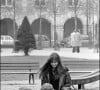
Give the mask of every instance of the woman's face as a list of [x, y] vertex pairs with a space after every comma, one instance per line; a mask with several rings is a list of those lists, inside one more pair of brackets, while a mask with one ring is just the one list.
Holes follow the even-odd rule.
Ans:
[[54, 68], [56, 68], [58, 64], [59, 63], [55, 60], [54, 59], [51, 63], [51, 66]]

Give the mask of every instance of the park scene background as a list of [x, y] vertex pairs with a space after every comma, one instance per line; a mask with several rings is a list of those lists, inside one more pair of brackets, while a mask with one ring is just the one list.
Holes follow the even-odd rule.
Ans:
[[[100, 17], [99, 10], [100, 12], [99, 6], [100, 0], [47, 0], [1, 0], [1, 9], [0, 14], [1, 12], [0, 25], [0, 35], [1, 41], [0, 45], [1, 49], [0, 48], [1, 63], [4, 62], [20, 62], [38, 62], [40, 66], [39, 68], [44, 64], [50, 55], [51, 53], [55, 52], [59, 54], [61, 56], [62, 62], [65, 61], [70, 63], [67, 67], [71, 66], [70, 64], [74, 62], [78, 68], [76, 69], [81, 71], [84, 70], [91, 71], [99, 70], [99, 35]], [[16, 74], [1, 74], [1, 90], [40, 90], [41, 87], [39, 77], [38, 79], [38, 75], [39, 74], [35, 75], [35, 84], [30, 84], [29, 86], [28, 79], [29, 75], [27, 74]], [[82, 37], [82, 44], [80, 48], [80, 53], [72, 53], [72, 47], [70, 43], [70, 35], [74, 30], [80, 30], [79, 31]], [[100, 79], [98, 81], [91, 83], [85, 85], [85, 89], [88, 90], [99, 90], [100, 87], [99, 84]], [[78, 76], [83, 74], [84, 73], [77, 74], [75, 73], [71, 76]], [[97, 66], [95, 66], [95, 64], [91, 65], [94, 61]], [[87, 62], [86, 63], [86, 64], [82, 64], [83, 61]], [[87, 63], [90, 67], [88, 68], [86, 67]], [[80, 66], [84, 65], [84, 68]], [[71, 67], [70, 70], [72, 69]]]

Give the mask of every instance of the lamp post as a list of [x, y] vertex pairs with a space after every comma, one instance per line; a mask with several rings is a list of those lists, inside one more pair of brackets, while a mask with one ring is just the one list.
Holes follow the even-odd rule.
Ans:
[[93, 8], [93, 35], [92, 33], [93, 37], [93, 40], [92, 38], [93, 42], [93, 46], [94, 48], [94, 44], [95, 42], [94, 43], [95, 39], [95, 28], [94, 23], [95, 25], [94, 20], [94, 6]]
[[39, 9], [39, 19], [40, 17], [39, 24], [39, 30], [38, 43], [38, 49], [40, 49], [41, 51], [42, 47], [42, 17], [41, 16], [42, 12], [42, 8], [43, 8], [45, 4], [45, 0], [36, 0], [37, 9]]
[[74, 8], [75, 20], [75, 30], [77, 30], [77, 14], [76, 11], [77, 13], [77, 8], [78, 0], [74, 0]]
[[90, 0], [87, 0], [86, 4], [87, 10], [87, 16], [86, 14], [87, 18], [87, 27], [86, 25], [87, 30], [87, 34], [88, 36], [88, 32], [89, 30], [88, 31], [89, 27], [88, 29], [89, 24], [88, 26], [89, 18], [89, 3], [88, 5], [89, 1]]
[[45, 0], [35, 0], [36, 2], [36, 8], [39, 9], [39, 18], [40, 16], [39, 25], [39, 30], [38, 43], [38, 49], [42, 49], [42, 19], [41, 15], [42, 13], [42, 8], [43, 8], [45, 4]]
[[13, 28], [14, 38], [14, 46], [13, 50], [15, 51], [15, 47], [16, 39], [16, 34], [15, 21], [15, 0], [13, 0], [13, 8], [14, 12], [13, 10], [14, 14], [13, 24]]
[[76, 14], [77, 8], [78, 0], [74, 0], [74, 8], [75, 20], [75, 30], [77, 30], [77, 12]]
[[41, 35], [42, 31], [42, 25], [41, 12], [42, 10], [41, 7], [42, 9], [41, 4], [41, 0], [39, 0], [39, 6], [40, 14], [39, 12], [40, 17], [39, 28], [39, 49], [42, 49], [42, 39]]
[[56, 26], [56, 0], [54, 0], [53, 3], [53, 7], [54, 19], [54, 48], [56, 51], [57, 47], [56, 49], [57, 45], [57, 39]]

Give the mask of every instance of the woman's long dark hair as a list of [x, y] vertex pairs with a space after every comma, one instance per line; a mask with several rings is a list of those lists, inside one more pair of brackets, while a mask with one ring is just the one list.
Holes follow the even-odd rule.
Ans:
[[40, 70], [40, 78], [42, 76], [51, 70], [52, 66], [51, 65], [51, 61], [52, 63], [54, 59], [55, 60], [59, 63], [58, 64], [56, 68], [57, 71], [60, 75], [61, 73], [64, 69], [63, 65], [62, 65], [60, 56], [56, 53], [52, 53], [47, 61]]

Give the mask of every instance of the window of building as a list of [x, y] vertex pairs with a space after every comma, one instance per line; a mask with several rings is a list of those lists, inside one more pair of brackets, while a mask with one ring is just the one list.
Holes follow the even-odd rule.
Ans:
[[45, 5], [45, 0], [41, 0], [41, 5]]
[[6, 0], [1, 0], [1, 5], [6, 5]]
[[40, 1], [41, 1], [41, 5], [45, 5], [45, 0], [35, 0], [35, 5], [38, 5], [36, 6], [40, 5]]
[[7, 5], [12, 5], [12, 0], [7, 0]]
[[77, 5], [78, 5], [78, 0], [74, 0], [74, 4]]
[[39, 5], [39, 0], [35, 0], [35, 5]]
[[1, 6], [13, 6], [13, 0], [1, 0]]
[[78, 5], [78, 0], [68, 0], [69, 7], [70, 6], [74, 6], [75, 4]]
[[73, 4], [73, 0], [69, 0], [68, 2], [71, 7]]

